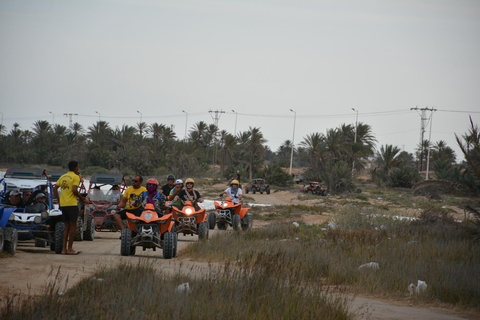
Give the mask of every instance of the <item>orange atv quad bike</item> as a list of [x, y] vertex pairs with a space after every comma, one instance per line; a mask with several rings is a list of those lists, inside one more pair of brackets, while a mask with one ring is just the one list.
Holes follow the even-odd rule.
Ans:
[[208, 239], [208, 235], [209, 231], [208, 227], [208, 223], [206, 220], [206, 209], [200, 209], [198, 210], [193, 206], [191, 201], [185, 201], [181, 210], [174, 206], [172, 207], [173, 211], [173, 218], [175, 222], [175, 230], [178, 234], [183, 233], [183, 235], [189, 234], [193, 235], [197, 233], [199, 240]]
[[152, 204], [147, 204], [144, 210], [139, 217], [127, 211], [128, 228], [123, 229], [121, 233], [121, 255], [126, 256], [135, 254], [135, 250], [137, 246], [142, 247], [144, 251], [148, 248], [155, 250], [159, 248], [163, 249], [163, 255], [165, 259], [170, 259], [176, 256], [177, 252], [177, 235], [174, 231], [174, 223], [172, 220], [172, 214], [167, 214], [159, 217]]
[[222, 203], [214, 202], [215, 207], [217, 214], [213, 211], [209, 213], [208, 220], [210, 229], [214, 229], [216, 222], [218, 229], [223, 230], [227, 229], [228, 225], [232, 226], [235, 231], [237, 231], [241, 229], [245, 231], [252, 228], [253, 223], [253, 219], [250, 213], [246, 213], [250, 208], [242, 208], [241, 204], [235, 204], [232, 202], [230, 197], [226, 197]]

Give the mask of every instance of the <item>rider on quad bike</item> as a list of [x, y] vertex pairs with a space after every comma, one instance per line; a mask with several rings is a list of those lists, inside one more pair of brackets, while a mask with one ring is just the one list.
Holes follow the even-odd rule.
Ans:
[[190, 201], [194, 207], [198, 210], [200, 209], [198, 203], [203, 203], [204, 199], [203, 199], [198, 191], [194, 190], [194, 181], [192, 178], [188, 178], [185, 182], [185, 188], [178, 193], [175, 197], [173, 201], [175, 202], [179, 200], [179, 199], [183, 201], [181, 202]]
[[153, 204], [155, 210], [159, 217], [164, 216], [166, 205], [165, 207], [166, 200], [165, 196], [161, 192], [157, 191], [158, 187], [158, 182], [155, 178], [150, 178], [146, 183], [147, 191], [142, 192], [135, 201], [135, 205], [141, 204], [142, 207], [145, 208], [147, 204]]
[[227, 194], [228, 197], [230, 197], [233, 203], [236, 204], [240, 203], [240, 201], [242, 197], [242, 191], [239, 187], [239, 181], [237, 180], [232, 180], [231, 185], [231, 186], [219, 194], [219, 196], [222, 196], [223, 194]]

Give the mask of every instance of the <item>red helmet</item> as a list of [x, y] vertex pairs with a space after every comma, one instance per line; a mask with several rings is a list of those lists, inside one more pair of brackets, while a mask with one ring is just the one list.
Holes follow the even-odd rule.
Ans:
[[157, 185], [158, 187], [158, 181], [156, 179], [152, 178], [151, 178], [146, 182], [147, 186], [149, 184]]

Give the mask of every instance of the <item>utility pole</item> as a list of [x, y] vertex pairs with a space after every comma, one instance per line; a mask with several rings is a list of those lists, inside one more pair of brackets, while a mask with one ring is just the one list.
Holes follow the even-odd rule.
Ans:
[[[354, 112], [356, 112], [355, 130], [354, 139], [354, 148], [356, 148], [357, 136], [358, 117], [358, 110], [354, 109], [356, 108], [351, 108]], [[352, 179], [354, 178], [355, 170], [355, 153], [353, 153], [352, 170]]]
[[76, 114], [70, 113], [64, 113], [64, 116], [69, 117], [69, 128], [73, 127], [72, 126], [72, 117], [73, 115], [78, 116], [78, 114], [74, 113]]
[[293, 113], [294, 113], [293, 133], [292, 138], [291, 154], [290, 161], [290, 167], [289, 174], [292, 175], [293, 158], [294, 148], [295, 129], [296, 121], [296, 111], [295, 111], [292, 109], [289, 110]]
[[[426, 121], [429, 120], [430, 122], [430, 133], [428, 142], [429, 142], [428, 148], [427, 159], [427, 167], [426, 180], [428, 180], [429, 160], [430, 155], [431, 133], [431, 124], [433, 116], [433, 112], [437, 110], [433, 108], [424, 107], [426, 108], [421, 108], [416, 107], [410, 109], [420, 111], [419, 113], [421, 118], [420, 140], [420, 168], [419, 172], [423, 170], [423, 146], [425, 129], [426, 125]], [[426, 118], [426, 114], [425, 116], [426, 111], [431, 111], [430, 120]]]
[[[212, 118], [217, 129], [218, 129], [218, 122], [222, 113], [225, 113], [225, 111], [216, 109], [218, 110], [215, 111], [209, 110], [209, 112]], [[214, 166], [216, 164], [217, 154], [217, 141], [216, 137], [214, 137], [215, 149], [213, 162]]]

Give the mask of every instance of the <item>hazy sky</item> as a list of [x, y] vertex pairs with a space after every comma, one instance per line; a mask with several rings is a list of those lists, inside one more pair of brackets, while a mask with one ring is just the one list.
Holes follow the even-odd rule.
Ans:
[[154, 122], [173, 125], [179, 139], [184, 137], [186, 120], [189, 128], [198, 121], [213, 122], [211, 111], [223, 110], [218, 127], [233, 132], [245, 131], [250, 127], [260, 127], [272, 150], [293, 136], [294, 110], [296, 114], [295, 143], [299, 143], [307, 134], [325, 131], [345, 123], [354, 125], [356, 113], [351, 108], [358, 110], [358, 120], [371, 126], [380, 146], [389, 143], [413, 152], [420, 140], [420, 114], [409, 108], [434, 108], [438, 110], [433, 114], [432, 141], [445, 140], [460, 156], [453, 134], [463, 135], [468, 129], [470, 115], [480, 125], [480, 1], [404, 0], [323, 1], [289, 0], [223, 1], [85, 0], [81, 1], [49, 0], [0, 0], [0, 109], [5, 127], [10, 131], [14, 122], [20, 123], [23, 130], [30, 129], [37, 119], [68, 125], [66, 113], [79, 114], [71, 119], [87, 127], [100, 119], [108, 121], [113, 128], [122, 124], [135, 125], [141, 119], [149, 124]]

